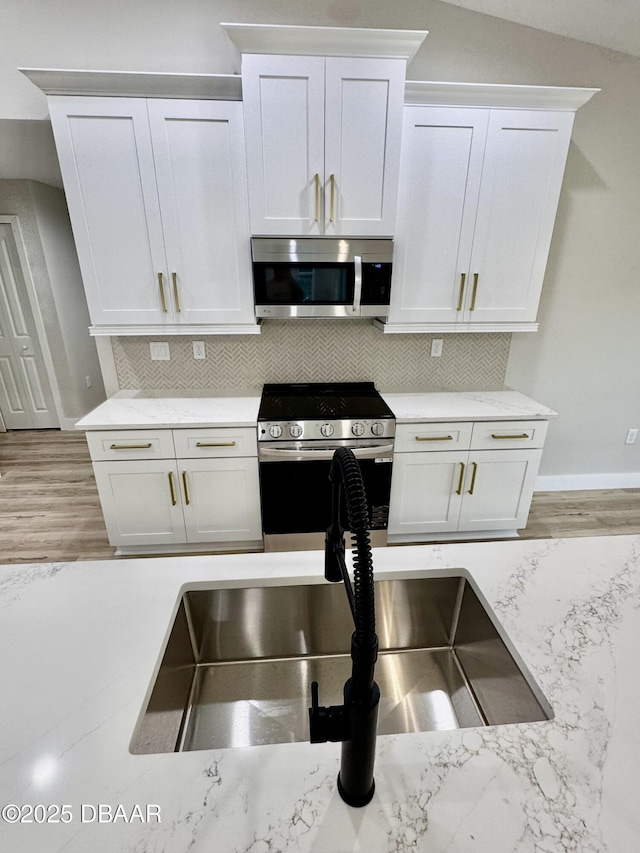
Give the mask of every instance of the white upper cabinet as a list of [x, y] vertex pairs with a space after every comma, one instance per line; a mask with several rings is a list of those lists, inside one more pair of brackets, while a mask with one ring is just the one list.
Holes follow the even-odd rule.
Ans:
[[188, 331], [193, 327], [255, 328], [251, 283], [250, 241], [241, 103], [231, 101], [51, 96], [50, 112], [94, 333], [144, 333]]
[[242, 63], [243, 92], [252, 233], [262, 235], [301, 236], [393, 236], [395, 224], [405, 70], [406, 60], [308, 56], [288, 56], [245, 54]]
[[[385, 331], [505, 331], [537, 328], [536, 317], [556, 215], [575, 111], [595, 90], [553, 89], [542, 87], [497, 87], [407, 83], [409, 97], [431, 98], [443, 104], [405, 106], [391, 309]], [[483, 101], [507, 104], [508, 110], [481, 106]], [[448, 106], [458, 98], [471, 102], [472, 106]], [[518, 100], [536, 109], [516, 109]]]

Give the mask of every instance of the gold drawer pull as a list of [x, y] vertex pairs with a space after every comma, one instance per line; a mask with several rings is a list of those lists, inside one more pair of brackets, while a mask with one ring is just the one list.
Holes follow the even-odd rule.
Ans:
[[178, 288], [177, 281], [177, 273], [172, 271], [172, 278], [174, 298], [177, 313], [181, 313], [181, 308], [179, 298]]
[[473, 468], [472, 477], [469, 491], [468, 492], [469, 495], [473, 495], [476, 479], [478, 465], [474, 461], [472, 464]]
[[473, 287], [471, 303], [470, 307], [470, 311], [474, 311], [476, 306], [476, 301], [478, 285], [479, 274], [474, 272], [473, 281]]
[[444, 441], [453, 440], [453, 435], [443, 435], [441, 436], [415, 436], [415, 441]]
[[232, 447], [236, 446], [236, 441], [226, 442], [202, 442], [198, 441], [195, 446], [200, 448], [211, 447]]
[[530, 437], [526, 432], [521, 434], [508, 434], [504, 435], [492, 434], [491, 438], [498, 440], [516, 440], [529, 439]]
[[176, 497], [173, 480], [172, 472], [169, 472], [168, 475], [169, 484], [171, 497], [172, 505], [175, 506], [177, 502]]
[[136, 445], [121, 445], [111, 444], [110, 447], [111, 450], [137, 450], [148, 449], [152, 447], [152, 443], [148, 441], [148, 443]]
[[162, 307], [162, 311], [167, 314], [167, 307], [165, 297], [163, 282], [163, 276], [162, 272], [158, 272], [158, 281], [160, 293]]
[[456, 491], [457, 496], [462, 494], [462, 489], [464, 477], [465, 469], [465, 463], [460, 463], [461, 467], [459, 480], [458, 487]]
[[463, 301], [465, 286], [466, 277], [466, 273], [462, 273], [461, 276], [460, 285], [459, 298], [457, 307], [457, 311], [460, 312], [463, 306]]
[[185, 498], [185, 502], [187, 506], [190, 504], [190, 500], [188, 490], [186, 471], [183, 471], [182, 474], [183, 486]]

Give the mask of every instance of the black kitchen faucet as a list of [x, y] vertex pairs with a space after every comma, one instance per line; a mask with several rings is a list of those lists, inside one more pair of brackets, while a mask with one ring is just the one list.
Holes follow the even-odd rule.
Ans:
[[[349, 806], [360, 807], [369, 803], [374, 794], [375, 784], [373, 775], [380, 691], [374, 679], [374, 673], [378, 650], [378, 640], [375, 629], [375, 608], [373, 566], [368, 528], [369, 524], [367, 502], [360, 468], [353, 452], [343, 446], [334, 452], [330, 475], [332, 486], [332, 522], [325, 536], [325, 579], [331, 582], [344, 582], [355, 626], [351, 641], [352, 675], [344, 684], [344, 705], [319, 707], [317, 681], [311, 684], [312, 706], [309, 710], [311, 742], [342, 741], [341, 765], [337, 783], [340, 796]], [[344, 530], [340, 527], [340, 504], [341, 486], [344, 491], [354, 554], [354, 584], [353, 588], [345, 560]]]

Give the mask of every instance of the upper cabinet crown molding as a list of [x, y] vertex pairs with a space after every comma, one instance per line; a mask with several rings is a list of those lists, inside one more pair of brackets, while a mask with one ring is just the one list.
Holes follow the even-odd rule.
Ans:
[[204, 74], [63, 69], [21, 68], [17, 69], [47, 95], [111, 96], [119, 97], [168, 98], [204, 99], [242, 101], [241, 76], [232, 74]]
[[412, 105], [481, 107], [481, 108], [558, 110], [575, 112], [601, 90], [597, 88], [585, 88], [475, 83], [419, 81], [407, 80], [405, 84], [405, 104]]
[[220, 23], [240, 53], [317, 56], [341, 56], [403, 59], [408, 62], [415, 54], [427, 36], [429, 31], [309, 26], [233, 23]]

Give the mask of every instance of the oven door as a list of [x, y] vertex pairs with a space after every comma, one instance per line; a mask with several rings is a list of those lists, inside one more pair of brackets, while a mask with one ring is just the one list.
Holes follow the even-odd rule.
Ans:
[[[386, 540], [392, 467], [393, 444], [389, 442], [371, 442], [355, 445], [351, 442], [318, 442], [274, 442], [259, 447], [262, 518], [266, 547], [299, 547], [295, 544], [298, 539], [301, 547], [324, 547], [324, 533], [331, 523], [331, 486], [329, 475], [334, 451], [339, 446], [350, 446], [359, 462], [367, 498], [371, 531], [382, 531], [384, 536], [371, 537], [374, 544], [384, 544]], [[342, 500], [342, 526], [348, 530], [346, 508]], [[321, 537], [305, 537], [300, 534], [321, 534]]]

